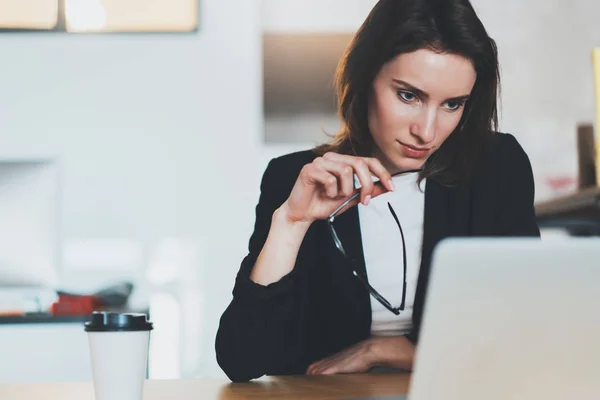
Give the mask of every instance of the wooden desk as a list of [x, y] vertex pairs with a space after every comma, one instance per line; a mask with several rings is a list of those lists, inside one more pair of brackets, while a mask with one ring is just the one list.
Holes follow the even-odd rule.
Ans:
[[580, 191], [569, 196], [556, 199], [536, 204], [536, 214], [538, 218], [543, 219], [569, 218], [592, 219], [600, 220], [600, 188], [596, 187], [592, 187]]
[[[150, 380], [146, 382], [144, 400], [174, 399], [181, 400], [268, 400], [272, 399], [297, 400], [335, 400], [368, 396], [404, 395], [408, 392], [410, 374], [372, 374], [362, 375], [312, 376], [264, 378], [250, 383], [236, 384], [220, 381], [192, 380]], [[92, 382], [80, 383], [22, 384], [0, 385], [0, 400], [93, 400], [94, 396]]]

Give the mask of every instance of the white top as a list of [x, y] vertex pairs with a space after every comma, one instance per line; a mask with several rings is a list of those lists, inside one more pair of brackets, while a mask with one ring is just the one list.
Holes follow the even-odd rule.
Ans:
[[388, 201], [396, 213], [404, 234], [406, 246], [407, 266], [405, 310], [397, 316], [387, 309], [371, 295], [372, 319], [371, 333], [375, 336], [401, 335], [412, 329], [412, 313], [417, 281], [420, 267], [424, 214], [424, 197], [425, 179], [421, 183], [421, 189], [417, 184], [418, 172], [393, 177], [395, 190], [376, 197], [366, 206], [359, 204], [358, 208], [363, 250], [369, 283], [395, 307], [399, 307], [402, 299], [403, 281], [403, 259], [402, 238], [399, 228], [388, 207]]

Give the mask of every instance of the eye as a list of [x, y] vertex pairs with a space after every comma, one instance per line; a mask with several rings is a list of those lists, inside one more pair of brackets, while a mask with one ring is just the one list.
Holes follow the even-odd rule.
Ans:
[[409, 91], [403, 90], [398, 90], [398, 96], [405, 102], [410, 103], [416, 100], [417, 98], [415, 94]]
[[456, 111], [465, 105], [465, 101], [463, 101], [451, 100], [446, 102], [446, 108], [450, 111]]

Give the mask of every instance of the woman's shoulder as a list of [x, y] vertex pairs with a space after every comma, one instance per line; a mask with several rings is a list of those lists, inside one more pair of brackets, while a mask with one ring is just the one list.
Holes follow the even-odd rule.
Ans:
[[272, 184], [278, 186], [292, 187], [304, 165], [311, 163], [317, 156], [313, 149], [297, 151], [275, 157], [270, 160], [263, 175], [263, 185], [268, 184]]
[[509, 133], [500, 132], [496, 132], [491, 138], [490, 142], [489, 151], [500, 155], [508, 153], [509, 155], [524, 154], [526, 153], [518, 140], [513, 134]]
[[533, 176], [532, 166], [528, 155], [523, 147], [518, 140], [513, 134], [498, 132], [493, 135], [484, 152], [476, 181], [480, 184], [485, 184], [505, 179], [512, 180], [532, 180]]
[[301, 170], [303, 166], [307, 164], [312, 162], [317, 156], [316, 152], [312, 149], [306, 149], [308, 150], [303, 150], [289, 153], [276, 157], [270, 160], [269, 165], [270, 168], [274, 168], [283, 169], [283, 172], [294, 170]]
[[509, 133], [497, 132], [492, 136], [483, 158], [483, 163], [482, 168], [484, 171], [492, 169], [496, 169], [515, 168], [520, 169], [524, 168], [529, 169], [531, 168], [529, 157], [525, 150], [518, 140], [514, 135]]

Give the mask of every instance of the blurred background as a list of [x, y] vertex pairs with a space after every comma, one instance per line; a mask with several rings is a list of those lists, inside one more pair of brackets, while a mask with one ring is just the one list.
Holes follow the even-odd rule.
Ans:
[[[270, 158], [321, 143], [338, 128], [331, 80], [337, 61], [376, 0], [0, 0], [0, 289], [0, 381], [74, 381], [91, 379], [86, 338], [81, 325], [87, 311], [95, 307], [148, 313], [155, 324], [149, 358], [150, 378], [222, 377], [213, 348], [218, 319], [231, 298], [231, 290], [253, 226], [261, 176]], [[514, 134], [531, 157], [541, 221], [568, 234], [593, 234], [599, 220], [593, 127], [600, 114], [594, 92], [593, 49], [600, 47], [600, 3], [592, 0], [504, 0], [472, 0], [482, 20], [498, 45], [502, 72], [501, 130]]]

